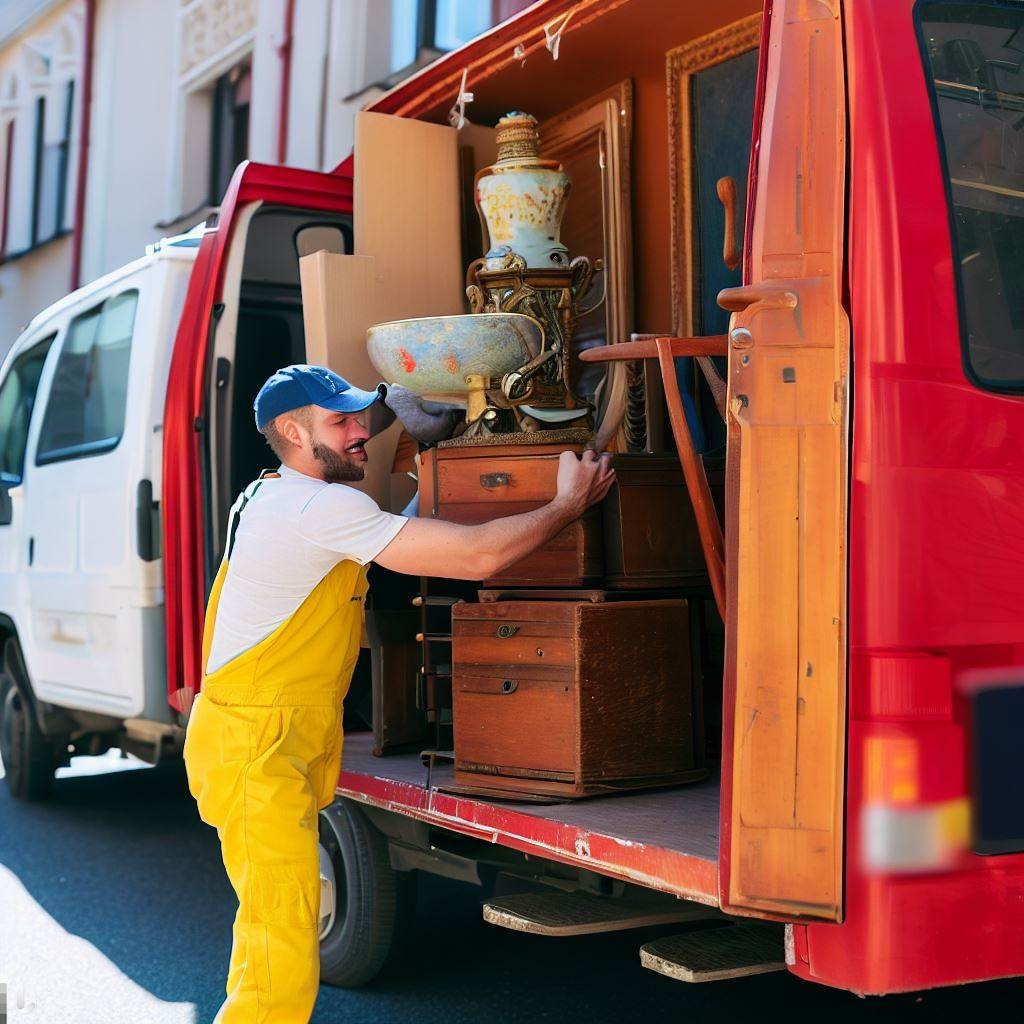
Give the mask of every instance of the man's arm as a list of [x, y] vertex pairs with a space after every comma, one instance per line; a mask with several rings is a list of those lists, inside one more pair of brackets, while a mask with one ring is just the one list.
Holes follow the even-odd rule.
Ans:
[[608, 458], [587, 450], [579, 460], [572, 452], [563, 452], [559, 462], [556, 497], [548, 504], [534, 511], [496, 519], [479, 525], [467, 526], [431, 519], [411, 519], [374, 560], [385, 568], [412, 575], [425, 575], [455, 579], [480, 580], [489, 577], [526, 556], [549, 540], [592, 505], [605, 497], [615, 478]]

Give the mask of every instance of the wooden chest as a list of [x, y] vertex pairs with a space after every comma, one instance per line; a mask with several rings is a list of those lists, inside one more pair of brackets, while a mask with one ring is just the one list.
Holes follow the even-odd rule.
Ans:
[[[539, 508], [555, 497], [559, 454], [564, 450], [582, 451], [582, 446], [520, 445], [504, 446], [436, 448], [421, 454], [419, 514], [464, 524], [474, 524]], [[486, 582], [490, 585], [568, 587], [599, 582], [603, 572], [603, 548], [600, 511], [594, 507], [580, 520], [570, 524], [541, 548]]]
[[603, 525], [605, 585], [611, 588], [670, 588], [708, 584], [708, 575], [695, 516], [678, 458], [673, 456], [619, 454], [612, 457], [617, 481], [601, 506]]
[[[486, 581], [488, 587], [570, 587], [604, 585], [615, 588], [666, 588], [705, 584], [707, 575], [693, 511], [678, 462], [674, 456], [616, 455], [613, 460], [618, 480], [606, 499], [531, 555]], [[437, 448], [421, 454], [419, 513], [467, 525], [538, 508], [555, 497], [559, 453], [567, 447], [579, 453], [581, 446], [549, 445], [510, 445], [506, 446]]]
[[582, 601], [522, 601], [457, 605], [453, 610], [453, 707], [456, 786], [499, 795], [579, 797], [703, 778], [699, 717], [694, 706], [687, 601], [681, 600], [637, 601], [602, 603]]

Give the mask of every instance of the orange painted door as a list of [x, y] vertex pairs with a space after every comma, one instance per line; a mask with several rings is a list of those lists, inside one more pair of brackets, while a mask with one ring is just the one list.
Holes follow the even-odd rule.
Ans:
[[721, 899], [735, 913], [840, 920], [842, 916], [843, 811], [846, 666], [846, 501], [848, 482], [848, 321], [841, 303], [844, 218], [845, 133], [844, 72], [839, 0], [775, 0], [763, 44], [764, 99], [759, 116], [745, 285], [723, 291], [718, 302], [731, 312], [728, 395], [726, 727], [723, 770]]

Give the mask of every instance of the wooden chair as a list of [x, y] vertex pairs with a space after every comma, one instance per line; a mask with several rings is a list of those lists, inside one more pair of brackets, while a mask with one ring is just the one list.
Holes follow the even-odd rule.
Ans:
[[728, 344], [726, 334], [702, 337], [681, 338], [671, 337], [648, 337], [586, 350], [579, 355], [583, 362], [616, 362], [643, 359], [658, 359], [670, 421], [687, 488], [693, 505], [703, 550], [716, 603], [723, 620], [726, 614], [726, 601], [723, 533], [715, 510], [704, 466], [695, 449], [676, 375], [674, 358], [684, 356], [696, 357], [711, 384], [717, 408], [725, 418], [725, 385], [709, 362], [711, 356], [727, 356]]

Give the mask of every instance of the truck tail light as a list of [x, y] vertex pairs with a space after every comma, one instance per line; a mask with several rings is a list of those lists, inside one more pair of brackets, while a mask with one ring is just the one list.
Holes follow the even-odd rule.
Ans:
[[921, 799], [921, 748], [916, 738], [904, 736], [875, 736], [866, 739], [865, 758], [865, 797], [861, 818], [861, 853], [864, 869], [873, 874], [917, 873], [949, 870], [968, 847], [970, 838], [970, 806], [966, 794], [939, 800]]

